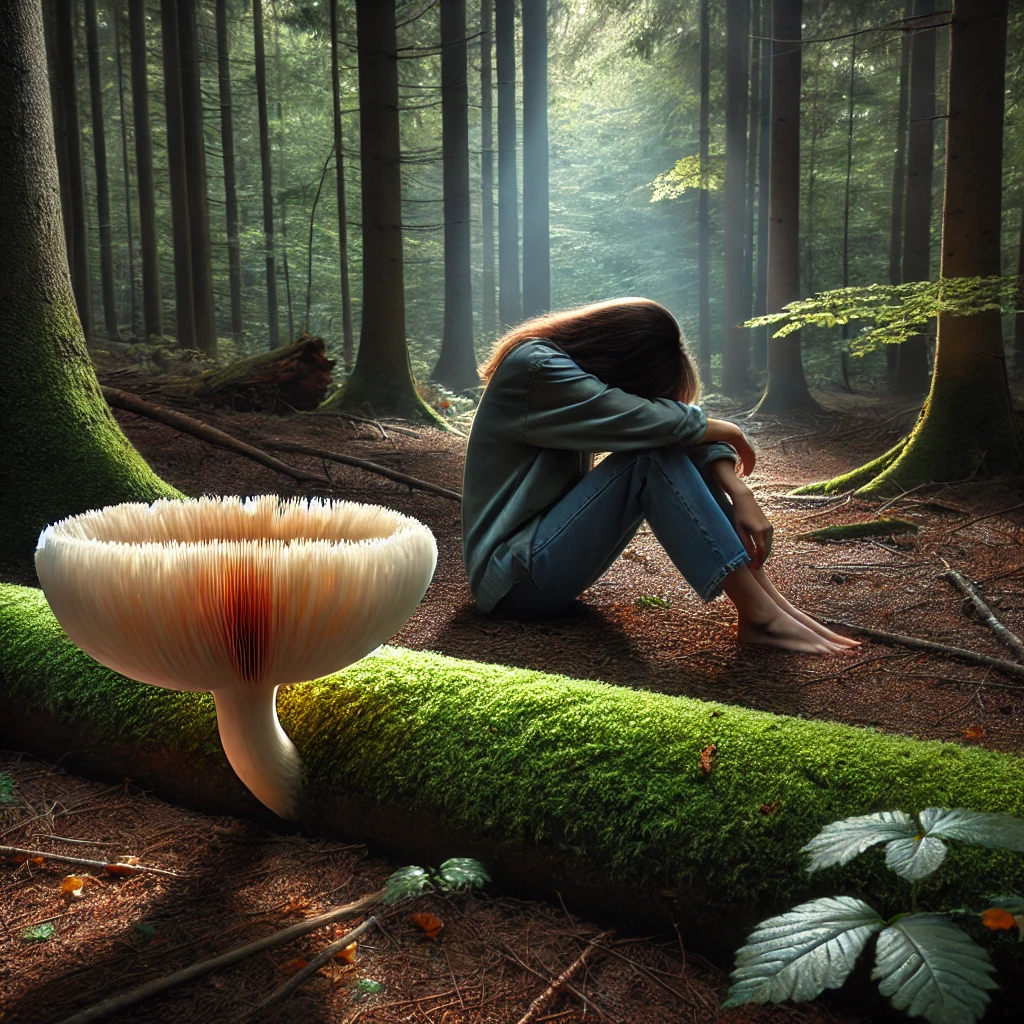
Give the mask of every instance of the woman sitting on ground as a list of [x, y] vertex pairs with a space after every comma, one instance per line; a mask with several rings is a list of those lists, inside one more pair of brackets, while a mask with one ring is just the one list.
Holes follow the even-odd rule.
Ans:
[[[777, 591], [763, 569], [771, 550], [773, 529], [740, 476], [752, 472], [756, 455], [740, 428], [731, 422], [707, 418], [697, 404], [699, 381], [676, 320], [664, 307], [650, 300], [626, 297], [532, 318], [503, 336], [480, 371], [486, 385], [468, 441], [462, 507], [464, 563], [480, 610], [520, 618], [543, 618], [559, 614], [610, 567], [645, 519], [681, 574], [706, 602], [724, 591], [737, 608], [739, 641], [815, 653], [833, 653], [855, 645], [796, 608]], [[611, 452], [593, 469], [592, 452]]]

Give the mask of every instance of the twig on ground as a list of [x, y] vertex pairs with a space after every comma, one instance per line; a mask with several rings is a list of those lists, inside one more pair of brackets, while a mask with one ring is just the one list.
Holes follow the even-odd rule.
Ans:
[[547, 988], [532, 1001], [526, 1012], [516, 1024], [528, 1024], [535, 1019], [536, 1015], [554, 994], [561, 989], [572, 976], [582, 967], [591, 951], [595, 948], [603, 948], [596, 945], [599, 941], [610, 936], [613, 931], [606, 931], [589, 941], [578, 958], [566, 968], [549, 984]]
[[260, 438], [260, 443], [273, 450], [284, 451], [324, 459], [365, 470], [403, 484], [461, 502], [461, 493], [359, 458], [285, 439], [271, 438]]
[[164, 424], [215, 446], [224, 448], [299, 481], [328, 485], [326, 479], [308, 471], [291, 466], [267, 453], [207, 424], [186, 415], [146, 401], [133, 394], [102, 386], [103, 397], [111, 407], [134, 413]]
[[951, 528], [937, 539], [944, 540], [954, 533], [981, 522], [1024, 508], [1024, 503], [1018, 503], [1009, 507], [996, 512], [973, 518], [962, 524]]
[[[336, 411], [332, 411], [328, 413], [323, 413], [318, 410], [307, 412], [302, 412], [301, 415], [319, 416], [330, 415], [336, 416], [353, 422], [370, 424], [380, 429], [384, 439], [388, 439], [383, 426], [378, 420], [349, 413]], [[422, 434], [412, 429], [388, 422], [387, 429], [394, 432], [417, 438], [422, 438]]]
[[820, 621], [831, 626], [839, 626], [852, 632], [889, 645], [900, 645], [915, 649], [925, 650], [936, 654], [994, 668], [1006, 674], [1024, 678], [1024, 666], [1013, 662], [988, 656], [964, 649], [945, 645], [906, 635], [893, 633], [862, 626], [827, 617], [819, 617]]
[[875, 510], [875, 514], [879, 515], [888, 509], [897, 502], [927, 487], [937, 486], [933, 481], [925, 481], [894, 496], [886, 501]]
[[327, 946], [308, 963], [257, 1005], [254, 1010], [261, 1010], [287, 997], [308, 980], [337, 954], [357, 940], [378, 923], [376, 917], [372, 916], [361, 924]]
[[971, 604], [984, 624], [1005, 644], [1012, 649], [1019, 660], [1024, 661], [1024, 642], [998, 619], [983, 598], [977, 586], [955, 569], [949, 568], [943, 575], [954, 587], [962, 593]]
[[268, 936], [142, 985], [120, 995], [108, 998], [65, 1019], [61, 1024], [86, 1024], [109, 1017], [173, 987], [204, 976], [212, 972], [235, 964], [264, 951], [282, 946], [310, 932], [339, 920], [362, 913], [378, 903], [384, 894], [383, 890], [286, 928]]
[[136, 864], [124, 864], [115, 862], [86, 859], [62, 854], [10, 846], [0, 845], [0, 855], [6, 856], [17, 855], [23, 855], [27, 857], [39, 857], [49, 860], [77, 865], [107, 871], [112, 874], [121, 875], [126, 875], [138, 873], [150, 873], [175, 878], [186, 877], [181, 874], [168, 870]]

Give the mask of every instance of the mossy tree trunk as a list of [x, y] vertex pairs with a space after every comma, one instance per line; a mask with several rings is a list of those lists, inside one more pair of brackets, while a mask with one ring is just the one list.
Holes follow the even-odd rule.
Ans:
[[69, 276], [62, 222], [40, 4], [31, 0], [10, 0], [0, 5], [0, 182], [0, 238], [0, 358], [4, 367], [0, 420], [0, 560], [30, 556], [41, 528], [62, 517], [112, 503], [172, 496], [177, 493], [158, 478], [128, 443], [103, 400], [88, 355]]
[[440, 10], [444, 236], [444, 322], [441, 349], [431, 379], [457, 393], [479, 386], [474, 348], [471, 276], [468, 98], [466, 25], [466, 0], [441, 0]]
[[[962, 317], [939, 313], [938, 338], [931, 387], [921, 415], [911, 435], [871, 463], [840, 478], [801, 489], [805, 492], [830, 492], [859, 486], [860, 495], [894, 494], [926, 482], [963, 479], [978, 471], [997, 473], [1019, 465], [1020, 458], [1007, 379], [1000, 313], [993, 311]], [[951, 24], [941, 269], [941, 278], [986, 277], [1000, 274], [1001, 182], [1005, 70], [1008, 0], [954, 0]]]
[[360, 122], [360, 156], [362, 179], [363, 294], [361, 331], [355, 367], [347, 382], [321, 408], [326, 411], [359, 407], [367, 403], [376, 415], [405, 417], [440, 424], [440, 420], [420, 398], [412, 374], [407, 344], [404, 287], [396, 18], [394, 0], [356, 0]]
[[[932, 201], [934, 156], [936, 32], [933, 28], [914, 31], [911, 44], [910, 101], [902, 277], [904, 281], [931, 280]], [[928, 347], [926, 334], [918, 334], [899, 345], [893, 389], [897, 395], [918, 395], [925, 393], [928, 387]], [[914, 17], [930, 15], [936, 10], [934, 0], [915, 0]]]
[[[800, 123], [802, 0], [777, 0], [773, 3], [772, 112], [769, 200], [768, 272], [766, 302], [767, 312], [779, 312], [787, 303], [800, 299], [799, 221]], [[798, 332], [785, 337], [768, 339], [768, 378], [766, 390], [757, 408], [760, 413], [779, 413], [799, 411], [817, 411], [819, 407], [808, 391], [802, 363], [800, 336]]]
[[725, 7], [726, 17], [725, 123], [726, 135], [726, 170], [724, 204], [724, 278], [722, 356], [722, 391], [728, 395], [741, 395], [747, 390], [748, 336], [741, 324], [750, 314], [744, 307], [744, 275], [746, 136], [748, 105], [748, 44], [750, 13], [749, 0], [727, 0]]

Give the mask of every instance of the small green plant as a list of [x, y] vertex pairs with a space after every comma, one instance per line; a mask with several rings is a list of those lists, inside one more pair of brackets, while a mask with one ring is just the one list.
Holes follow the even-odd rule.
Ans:
[[490, 878], [481, 863], [471, 858], [452, 858], [447, 860], [435, 871], [412, 865], [398, 869], [390, 876], [385, 885], [383, 903], [389, 905], [402, 899], [419, 895], [432, 889], [447, 892], [478, 888], [489, 882]]
[[872, 935], [878, 934], [872, 978], [895, 1008], [935, 1024], [968, 1024], [983, 1017], [995, 983], [990, 976], [996, 970], [986, 950], [952, 920], [958, 916], [978, 917], [989, 930], [1024, 931], [1024, 900], [1017, 896], [994, 897], [982, 913], [963, 908], [936, 912], [918, 912], [917, 899], [920, 882], [941, 867], [949, 849], [943, 840], [955, 840], [991, 848], [1024, 852], [1024, 820], [1008, 814], [931, 807], [914, 817], [901, 811], [885, 811], [830, 823], [801, 849], [811, 854], [808, 872], [847, 863], [871, 847], [885, 842], [885, 864], [909, 884], [910, 911], [885, 919], [867, 902], [847, 895], [815, 899], [759, 924], [738, 953], [726, 1008], [752, 1003], [811, 1000], [828, 988], [841, 988]]
[[640, 608], [659, 608], [664, 609], [671, 608], [672, 604], [671, 599], [655, 595], [646, 595], [637, 598], [636, 605]]

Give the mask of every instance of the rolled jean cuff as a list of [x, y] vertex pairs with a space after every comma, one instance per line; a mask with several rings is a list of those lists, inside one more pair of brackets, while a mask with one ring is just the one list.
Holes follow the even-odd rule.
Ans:
[[752, 562], [749, 556], [745, 551], [721, 567], [704, 588], [699, 592], [702, 599], [709, 603], [713, 601], [721, 594], [726, 578], [733, 572], [741, 566]]

